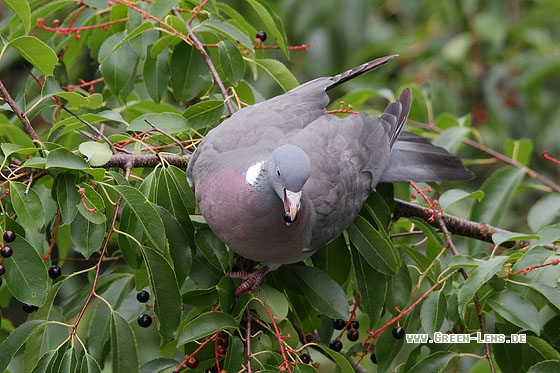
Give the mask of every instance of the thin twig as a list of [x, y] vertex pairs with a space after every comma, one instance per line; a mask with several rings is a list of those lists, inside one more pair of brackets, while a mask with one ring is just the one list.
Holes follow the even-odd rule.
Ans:
[[156, 131], [162, 134], [167, 137], [176, 144], [178, 145], [178, 146], [181, 150], [181, 154], [184, 156], [190, 153], [185, 149], [185, 148], [180, 141], [170, 134], [164, 131], [157, 127], [153, 124], [147, 119], [143, 120], [149, 125]]
[[0, 93], [4, 99], [10, 107], [14, 113], [19, 119], [22, 124], [23, 124], [25, 132], [30, 136], [34, 144], [39, 150], [42, 156], [42, 151], [40, 139], [31, 124], [29, 120], [25, 115], [21, 109], [13, 99], [4, 85], [0, 79]]
[[183, 22], [186, 27], [188, 32], [188, 36], [192, 41], [195, 48], [202, 54], [203, 58], [209, 69], [211, 74], [221, 93], [224, 98], [224, 101], [230, 115], [234, 114], [235, 110], [225, 87], [210, 57], [206, 51], [204, 46], [192, 31], [192, 28], [189, 21], [188, 23], [181, 15], [177, 8], [173, 8], [172, 13], [179, 18]]
[[[451, 238], [450, 234], [443, 217], [443, 213], [437, 213], [435, 216], [435, 220], [439, 226], [445, 238], [447, 246], [453, 255], [460, 255], [454, 244]], [[481, 332], [486, 335], [486, 327], [481, 305], [477, 295], [475, 294], [473, 298], [479, 322]], [[488, 342], [485, 342], [485, 355], [489, 365], [490, 371], [494, 373], [496, 372], [493, 362], [489, 344]], [[458, 272], [459, 271], [465, 280], [468, 278], [468, 275], [464, 269], [465, 268], [459, 268]]]
[[252, 316], [249, 307], [247, 307], [246, 310], [247, 317], [246, 322], [246, 352], [247, 354], [246, 359], [247, 363], [246, 365], [247, 373], [252, 373], [251, 366], [251, 328]]

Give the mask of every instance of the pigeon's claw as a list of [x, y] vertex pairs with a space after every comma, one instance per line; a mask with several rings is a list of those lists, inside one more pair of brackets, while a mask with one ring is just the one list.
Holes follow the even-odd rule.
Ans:
[[239, 297], [246, 292], [251, 292], [256, 290], [260, 284], [264, 276], [270, 271], [270, 267], [267, 265], [263, 265], [260, 269], [256, 271], [251, 273], [243, 271], [239, 272], [229, 272], [227, 275], [232, 278], [240, 278], [245, 281], [239, 286], [235, 292], [235, 297]]

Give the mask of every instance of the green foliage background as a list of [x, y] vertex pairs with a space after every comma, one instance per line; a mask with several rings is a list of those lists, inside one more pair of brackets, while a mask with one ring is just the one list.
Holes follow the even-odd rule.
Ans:
[[[560, 165], [541, 157], [543, 151], [557, 158], [560, 139], [560, 54], [559, 3], [553, 0], [519, 1], [321, 1], [209, 1], [163, 0], [137, 2], [5, 0], [0, 6], [0, 80], [39, 133], [35, 143], [6, 100], [0, 102], [0, 231], [16, 231], [12, 257], [1, 260], [6, 269], [1, 288], [0, 371], [171, 372], [194, 352], [200, 363], [194, 370], [203, 372], [218, 364], [228, 372], [242, 371], [249, 360], [253, 371], [352, 371], [351, 360], [367, 371], [539, 371], [557, 368], [560, 357], [560, 298], [556, 246], [560, 237]], [[183, 149], [192, 150], [202, 134], [225, 119], [228, 109], [207, 63], [189, 35], [185, 19], [206, 50], [234, 106], [259, 102], [317, 76], [332, 75], [377, 57], [397, 53], [399, 59], [336, 90], [330, 108], [339, 109], [339, 99], [359, 110], [377, 114], [402, 87], [413, 87], [414, 103], [410, 118], [411, 129], [458, 154], [478, 178], [462, 184], [432, 185], [434, 198], [452, 215], [509, 230], [493, 236], [494, 244], [451, 236], [459, 254], [451, 254], [448, 239], [423, 219], [405, 217], [392, 221], [393, 197], [411, 200], [409, 185], [379, 186], [349, 231], [303, 264], [288, 266], [268, 275], [260, 291], [235, 299], [232, 294], [239, 283], [224, 275], [239, 268], [238, 261], [204, 224], [185, 179]], [[397, 322], [409, 333], [478, 333], [482, 323], [488, 333], [526, 334], [527, 344], [405, 343], [390, 336]], [[332, 327], [332, 318], [359, 319], [360, 340], [352, 342]], [[128, 173], [116, 158], [132, 158], [141, 154], [148, 155]], [[144, 312], [154, 317], [153, 328], [141, 329], [135, 320]], [[62, 267], [63, 276], [53, 281], [46, 272], [53, 263]], [[151, 298], [147, 305], [135, 301], [139, 289], [149, 289]], [[334, 337], [345, 343], [342, 355], [327, 348]], [[266, 30], [265, 48], [253, 42], [257, 30]], [[20, 311], [23, 303], [40, 307], [30, 316]], [[301, 363], [301, 353], [310, 353], [316, 366]], [[252, 332], [250, 351], [244, 338], [249, 324]], [[518, 242], [516, 246], [497, 246], [507, 240]], [[373, 351], [379, 364], [369, 361]]]

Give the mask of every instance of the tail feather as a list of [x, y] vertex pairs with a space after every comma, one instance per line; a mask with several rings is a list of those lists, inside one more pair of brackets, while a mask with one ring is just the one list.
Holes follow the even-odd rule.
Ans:
[[381, 181], [386, 182], [405, 182], [409, 181], [422, 182], [446, 181], [457, 180], [465, 180], [472, 179], [474, 175], [471, 171], [465, 168], [460, 159], [443, 148], [438, 146], [433, 145], [428, 141], [421, 137], [407, 132], [403, 132], [398, 139], [392, 149], [390, 159], [389, 165], [382, 177]]
[[381, 57], [344, 72], [336, 75], [329, 79], [333, 82], [327, 86], [326, 89], [327, 90], [331, 89], [341, 84], [358, 76], [367, 72], [378, 68], [384, 65], [394, 58], [399, 55], [391, 55], [389, 56]]

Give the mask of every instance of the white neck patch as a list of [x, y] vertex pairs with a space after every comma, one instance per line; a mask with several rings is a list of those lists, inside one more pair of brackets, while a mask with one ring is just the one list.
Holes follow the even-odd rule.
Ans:
[[258, 180], [261, 173], [264, 162], [265, 161], [259, 161], [247, 169], [245, 177], [246, 181], [249, 185], [254, 186]]

